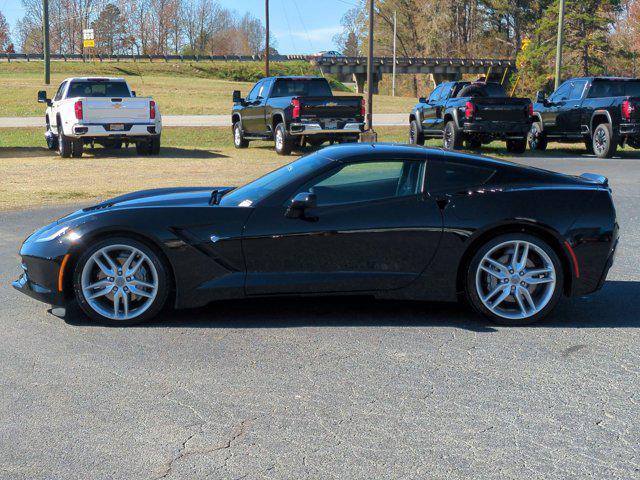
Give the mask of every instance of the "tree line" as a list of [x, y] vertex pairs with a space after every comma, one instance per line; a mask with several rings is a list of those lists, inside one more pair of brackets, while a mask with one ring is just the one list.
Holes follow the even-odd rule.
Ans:
[[[50, 49], [52, 53], [67, 54], [84, 53], [82, 29], [93, 28], [95, 36], [95, 47], [90, 53], [103, 54], [167, 55], [172, 54], [198, 55], [226, 54], [252, 55], [263, 51], [265, 42], [265, 29], [261, 21], [249, 13], [243, 15], [223, 7], [214, 0], [49, 0]], [[21, 0], [26, 14], [17, 23], [13, 37], [22, 53], [41, 53], [43, 49], [42, 35], [42, 0]], [[0, 43], [2, 39], [2, 16], [0, 16]]]
[[[376, 0], [374, 52], [379, 56], [391, 56], [393, 43], [393, 14], [397, 14], [397, 55], [413, 57], [429, 57], [516, 58], [520, 73], [516, 91], [529, 94], [553, 82], [559, 0]], [[636, 75], [636, 57], [640, 47], [640, 0], [565, 0], [564, 42], [562, 78], [585, 75]], [[368, 47], [367, 12], [363, 1], [361, 6], [349, 10], [342, 19], [343, 32], [334, 39], [339, 48], [347, 55], [364, 55]], [[427, 85], [426, 78], [418, 76], [409, 79], [403, 76], [405, 90], [415, 95]]]

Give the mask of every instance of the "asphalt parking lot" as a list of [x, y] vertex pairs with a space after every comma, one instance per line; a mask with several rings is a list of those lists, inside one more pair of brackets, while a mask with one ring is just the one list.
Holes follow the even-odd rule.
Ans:
[[357, 298], [261, 300], [215, 304], [200, 310], [171, 313], [151, 324], [125, 329], [94, 326], [79, 317], [60, 318], [47, 312], [46, 306], [15, 292], [9, 285], [16, 275], [20, 242], [34, 229], [74, 207], [0, 213], [0, 441], [0, 479], [174, 479], [335, 478], [496, 479], [640, 479], [640, 313], [640, 159], [563, 158], [560, 154], [544, 159], [523, 159], [519, 161], [568, 173], [595, 172], [610, 177], [622, 232], [617, 260], [602, 291], [590, 297], [564, 300], [552, 316], [536, 326], [516, 328], [493, 327], [458, 305], [371, 301]]

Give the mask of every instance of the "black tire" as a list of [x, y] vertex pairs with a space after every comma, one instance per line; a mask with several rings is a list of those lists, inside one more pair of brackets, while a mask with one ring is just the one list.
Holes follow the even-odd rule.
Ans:
[[58, 152], [61, 158], [70, 158], [72, 155], [72, 140], [64, 135], [62, 127], [59, 124], [58, 129]]
[[117, 150], [118, 150], [122, 149], [123, 143], [122, 141], [115, 141], [108, 147]]
[[139, 155], [148, 155], [149, 153], [149, 146], [147, 141], [141, 141], [136, 143], [136, 153]]
[[[112, 326], [126, 326], [138, 324], [149, 320], [158, 315], [165, 305], [171, 286], [169, 268], [155, 249], [146, 244], [132, 238], [131, 237], [108, 237], [91, 244], [80, 256], [75, 264], [73, 275], [73, 292], [77, 303], [85, 314], [92, 320], [100, 324]], [[158, 282], [158, 287], [156, 295], [148, 308], [138, 316], [128, 319], [117, 320], [104, 316], [93, 308], [87, 300], [82, 288], [82, 273], [85, 265], [95, 252], [109, 245], [125, 245], [133, 247], [143, 252], [152, 262], [157, 272]]]
[[353, 143], [357, 143], [359, 139], [357, 138], [359, 137], [339, 137], [337, 141], [338, 141], [339, 144]]
[[249, 147], [249, 141], [244, 138], [241, 122], [235, 122], [233, 126], [232, 132], [234, 137], [234, 147], [237, 149], [243, 149]]
[[482, 142], [480, 140], [472, 138], [469, 138], [465, 140], [465, 146], [467, 149], [474, 150], [480, 150], [482, 146]]
[[525, 153], [527, 144], [527, 138], [521, 139], [510, 139], [506, 140], [506, 150], [511, 153], [520, 154]]
[[160, 154], [161, 142], [161, 137], [160, 135], [156, 135], [151, 138], [148, 147], [148, 153], [151, 155], [158, 155]]
[[409, 143], [417, 145], [424, 145], [425, 141], [424, 134], [419, 127], [418, 123], [415, 119], [410, 122], [409, 137]]
[[81, 140], [76, 140], [72, 141], [71, 148], [71, 156], [75, 158], [79, 158], [82, 157], [84, 150], [84, 145], [82, 140], [80, 139]]
[[618, 140], [616, 136], [614, 136], [610, 123], [602, 123], [597, 125], [593, 133], [592, 142], [594, 154], [599, 158], [610, 158], [614, 156], [616, 152], [618, 144]]
[[311, 135], [312, 136], [307, 136], [306, 142], [313, 147], [318, 147], [322, 145], [326, 140], [322, 138], [316, 138], [315, 136]]
[[446, 123], [443, 133], [443, 148], [450, 150], [460, 150], [463, 145], [463, 134], [454, 121], [452, 119]]
[[290, 136], [286, 130], [284, 123], [279, 123], [276, 127], [274, 131], [274, 136], [275, 148], [276, 152], [280, 155], [289, 155], [293, 148], [293, 141]]
[[588, 154], [594, 154], [593, 146], [593, 142], [591, 138], [589, 136], [585, 136], [584, 138], [584, 142], [587, 155]]
[[[530, 324], [541, 320], [553, 310], [563, 294], [564, 277], [561, 262], [554, 250], [543, 240], [535, 236], [524, 233], [514, 233], [497, 236], [489, 240], [476, 251], [468, 265], [465, 272], [465, 297], [468, 303], [479, 313], [490, 319], [492, 322], [503, 325], [513, 326]], [[546, 253], [553, 265], [555, 277], [555, 283], [551, 296], [546, 305], [533, 315], [523, 318], [506, 318], [496, 314], [487, 308], [482, 301], [476, 285], [476, 275], [481, 261], [486, 254], [495, 247], [507, 242], [516, 240], [524, 241], [534, 244]]]
[[528, 135], [528, 140], [529, 148], [532, 150], [543, 151], [547, 149], [548, 143], [546, 136], [542, 129], [542, 126], [540, 122], [534, 122], [531, 127], [530, 131]]
[[54, 134], [51, 130], [50, 122], [47, 117], [46, 122], [46, 126], [45, 139], [47, 144], [47, 148], [52, 151], [58, 150], [58, 136]]

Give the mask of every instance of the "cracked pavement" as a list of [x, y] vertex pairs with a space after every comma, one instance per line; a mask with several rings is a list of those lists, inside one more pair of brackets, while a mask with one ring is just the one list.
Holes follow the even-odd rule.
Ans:
[[492, 327], [459, 305], [375, 301], [355, 298], [275, 299], [217, 303], [202, 309], [169, 313], [149, 325], [124, 329], [95, 326], [80, 318], [62, 319], [47, 312], [46, 306], [17, 293], [8, 285], [17, 273], [19, 243], [35, 228], [74, 208], [66, 207], [0, 213], [0, 463], [0, 479], [289, 479], [293, 478], [514, 479], [640, 479], [640, 191], [640, 165], [637, 160], [553, 159], [523, 159], [524, 162], [569, 173], [595, 172], [610, 176], [623, 236], [617, 258], [604, 289], [593, 296], [563, 301], [553, 315], [538, 325], [518, 328]]

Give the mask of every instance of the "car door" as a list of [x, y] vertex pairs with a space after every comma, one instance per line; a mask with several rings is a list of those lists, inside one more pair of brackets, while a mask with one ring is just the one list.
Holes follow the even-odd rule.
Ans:
[[431, 133], [429, 134], [437, 133], [436, 128], [438, 108], [438, 104], [444, 84], [439, 84], [431, 93], [426, 104], [422, 106], [422, 126], [425, 133]]
[[586, 84], [586, 80], [576, 80], [568, 82], [570, 88], [566, 99], [563, 106], [559, 108], [556, 117], [556, 121], [557, 129], [566, 135], [575, 136], [579, 136], [581, 132], [580, 128], [582, 113], [582, 99]]
[[57, 123], [56, 119], [58, 114], [60, 110], [60, 105], [64, 97], [64, 93], [66, 89], [68, 82], [64, 80], [61, 84], [52, 100], [50, 109], [49, 114], [49, 121], [53, 128], [56, 133], [59, 133], [57, 129]]
[[242, 111], [242, 118], [243, 128], [245, 132], [251, 135], [259, 135], [264, 133], [264, 104], [260, 95], [264, 90], [265, 78], [256, 83], [248, 95], [245, 100], [245, 105]]
[[433, 125], [434, 130], [441, 134], [443, 132], [445, 124], [444, 123], [444, 113], [447, 108], [447, 103], [450, 96], [452, 92], [455, 82], [448, 82], [443, 85], [442, 91], [440, 93], [440, 98], [438, 102], [438, 106], [436, 107], [435, 118]]
[[275, 205], [258, 206], [247, 222], [243, 238], [243, 248], [247, 268], [246, 293], [252, 295], [299, 293], [384, 291], [403, 287], [417, 278], [434, 256], [442, 231], [441, 211], [435, 201], [423, 193], [425, 161], [399, 159], [376, 162], [336, 164], [327, 171], [295, 189], [289, 199], [302, 191], [317, 195], [317, 207], [306, 212], [304, 218], [289, 218], [284, 215], [289, 201]]
[[564, 82], [549, 98], [545, 110], [541, 113], [544, 124], [544, 128], [548, 135], [551, 134], [559, 134], [563, 132], [563, 125], [558, 123], [558, 116], [563, 108], [564, 110], [571, 88], [570, 82]]

